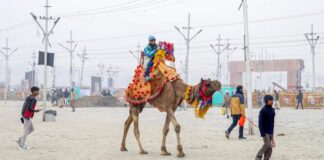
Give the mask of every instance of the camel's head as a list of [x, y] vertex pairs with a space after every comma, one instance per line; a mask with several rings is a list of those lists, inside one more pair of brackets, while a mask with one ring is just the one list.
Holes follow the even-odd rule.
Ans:
[[196, 99], [192, 102], [190, 104], [195, 107], [195, 109], [196, 117], [200, 118], [204, 118], [204, 117], [208, 110], [212, 105], [212, 97], [214, 93], [215, 92], [221, 89], [221, 84], [219, 81], [215, 80], [207, 79], [208, 80], [201, 79], [201, 81], [199, 84], [199, 89], [198, 91], [199, 99]]
[[203, 94], [208, 97], [213, 95], [214, 93], [215, 92], [221, 89], [221, 83], [217, 80], [212, 80], [208, 78], [209, 79], [203, 80], [205, 79], [201, 79], [200, 86], [200, 90], [205, 87], [204, 92]]

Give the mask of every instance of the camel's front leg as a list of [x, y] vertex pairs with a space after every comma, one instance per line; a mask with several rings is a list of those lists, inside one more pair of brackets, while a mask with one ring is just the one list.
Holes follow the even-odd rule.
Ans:
[[123, 140], [122, 138], [121, 149], [119, 150], [123, 151], [127, 151], [126, 146], [125, 146], [127, 134], [130, 126], [133, 121], [132, 118], [131, 113], [125, 122], [124, 127]]
[[134, 134], [137, 141], [138, 145], [140, 149], [140, 154], [147, 154], [147, 153], [143, 148], [140, 141], [139, 123], [139, 111], [138, 107], [132, 107], [131, 112], [132, 117], [134, 124]]
[[165, 123], [163, 129], [163, 135], [162, 142], [161, 151], [161, 155], [171, 155], [168, 151], [167, 153], [166, 144], [166, 138], [169, 131], [169, 129], [170, 119], [168, 115], [166, 117]]
[[180, 133], [181, 127], [178, 123], [174, 115], [174, 111], [172, 109], [168, 109], [167, 112], [168, 116], [169, 116], [172, 123], [174, 127], [175, 133], [176, 131], [177, 145], [177, 150], [178, 152], [177, 157], [184, 157], [185, 155], [183, 151], [183, 148], [180, 141]]

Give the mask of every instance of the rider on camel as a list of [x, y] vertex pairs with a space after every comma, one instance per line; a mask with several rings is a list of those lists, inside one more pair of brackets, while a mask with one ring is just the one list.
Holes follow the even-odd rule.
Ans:
[[158, 45], [156, 44], [156, 40], [154, 36], [152, 35], [150, 35], [148, 39], [149, 43], [145, 48], [144, 50], [144, 54], [145, 58], [146, 58], [150, 59], [147, 64], [144, 77], [145, 77], [145, 81], [147, 81], [151, 80], [151, 78], [149, 74], [150, 74], [150, 70], [153, 65], [153, 62], [152, 61], [158, 49]]

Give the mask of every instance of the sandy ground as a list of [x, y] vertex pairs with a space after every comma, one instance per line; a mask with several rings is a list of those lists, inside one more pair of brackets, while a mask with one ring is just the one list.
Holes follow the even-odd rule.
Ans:
[[[145, 150], [150, 153], [147, 155], [140, 155], [131, 126], [127, 141], [128, 152], [119, 152], [122, 135], [124, 121], [128, 115], [128, 108], [85, 108], [79, 109], [73, 114], [69, 108], [60, 109], [54, 108], [58, 111], [57, 122], [41, 122], [41, 114], [37, 114], [34, 119], [35, 132], [29, 136], [27, 142], [31, 149], [29, 150], [19, 150], [15, 141], [22, 133], [22, 125], [20, 124], [19, 117], [22, 102], [10, 102], [6, 105], [0, 101], [0, 160], [131, 160], [160, 159], [167, 160], [176, 159], [176, 146], [175, 135], [172, 128], [167, 139], [167, 147], [172, 156], [163, 157], [159, 155], [162, 136], [162, 128], [164, 123], [165, 113], [161, 113], [157, 110], [152, 108], [144, 110], [140, 118], [141, 139]], [[237, 140], [238, 128], [234, 129], [230, 140], [225, 139], [224, 135], [224, 131], [232, 122], [221, 115], [219, 108], [213, 108], [206, 116], [206, 120], [195, 119], [192, 109], [177, 112], [176, 116], [182, 127], [181, 135], [184, 151], [186, 155], [185, 159], [226, 160], [253, 160], [262, 143], [258, 130], [256, 129], [256, 135], [250, 136], [247, 135], [248, 140]], [[274, 150], [272, 160], [324, 160], [324, 110], [305, 110], [283, 109], [277, 112], [275, 133], [284, 133], [285, 136], [276, 137], [277, 146]], [[254, 110], [254, 116], [256, 120], [258, 110]]]

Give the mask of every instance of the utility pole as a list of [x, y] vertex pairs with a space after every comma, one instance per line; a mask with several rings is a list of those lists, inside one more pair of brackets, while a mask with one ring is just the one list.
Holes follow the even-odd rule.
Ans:
[[[187, 36], [185, 36], [185, 34], [181, 32], [182, 31], [178, 28], [180, 27], [175, 26], [175, 29], [181, 34], [184, 39], [186, 43], [186, 52], [185, 69], [185, 82], [188, 83], [189, 81], [188, 82], [189, 62], [189, 57], [190, 43], [196, 36], [202, 32], [202, 29], [199, 30], [195, 35], [191, 37], [190, 34], [190, 30], [193, 29], [190, 24], [190, 13], [188, 13], [188, 23], [187, 27], [183, 27], [184, 30], [187, 30]], [[184, 103], [184, 110], [186, 109], [187, 105], [188, 104]]]
[[[110, 65], [106, 72], [108, 73], [109, 80], [110, 79], [112, 79], [112, 87], [114, 87], [114, 83], [116, 74], [118, 74], [118, 70], [117, 69], [113, 69], [112, 65]], [[109, 89], [109, 86], [108, 87]]]
[[[306, 33], [305, 36], [307, 40], [308, 41], [311, 48], [312, 60], [312, 70], [313, 74], [312, 72], [313, 79], [312, 84], [313, 82], [313, 91], [315, 90], [316, 86], [315, 65], [315, 48], [319, 39], [319, 35], [316, 34], [318, 33], [314, 33], [313, 28], [313, 24], [311, 24], [311, 31], [310, 33]], [[316, 35], [316, 39], [315, 37]]]
[[101, 78], [101, 82], [105, 81], [104, 80], [104, 73], [105, 65], [104, 64], [100, 62], [98, 65], [99, 70], [98, 74], [98, 78], [99, 76]]
[[11, 68], [9, 66], [8, 73], [8, 92], [10, 90], [11, 78]]
[[230, 47], [231, 45], [228, 38], [226, 44], [228, 46], [226, 50], [226, 81], [229, 85], [230, 84], [229, 77], [229, 64], [228, 66], [229, 62], [229, 58], [232, 53], [237, 49], [237, 47], [231, 48]]
[[[140, 64], [141, 52], [141, 48], [140, 43], [139, 41], [137, 47], [136, 45], [137, 49], [136, 51], [135, 49], [135, 54], [131, 49], [129, 52], [138, 62], [138, 64]], [[137, 52], [137, 56], [136, 54]]]
[[[44, 48], [44, 79], [43, 102], [44, 109], [43, 116], [43, 121], [46, 121], [45, 116], [45, 112], [47, 109], [46, 103], [47, 91], [47, 62], [48, 46], [50, 46], [49, 39], [49, 35], [54, 32], [53, 31], [54, 28], [60, 19], [60, 17], [59, 17], [56, 19], [52, 18], [54, 17], [49, 17], [48, 12], [48, 11], [51, 6], [49, 6], [49, 0], [46, 0], [45, 9], [45, 16], [39, 17], [39, 19], [44, 20], [45, 20], [45, 24], [44, 28], [41, 26], [37, 19], [36, 15], [35, 15], [32, 13], [30, 13], [33, 18], [40, 29], [42, 30], [43, 34], [44, 38], [43, 36]], [[51, 29], [49, 31], [49, 20], [54, 20], [54, 23]]]
[[103, 74], [105, 66], [104, 64], [100, 62], [98, 65], [99, 70], [98, 75], [98, 76], [103, 77]]
[[5, 102], [6, 105], [7, 101], [7, 97], [9, 86], [9, 63], [8, 65], [9, 61], [9, 57], [13, 54], [18, 50], [17, 48], [10, 52], [11, 48], [9, 48], [8, 43], [8, 37], [6, 40], [6, 46], [2, 48], [6, 51], [4, 52], [0, 50], [0, 51], [4, 57], [5, 59], [5, 71], [6, 69], [5, 74], [6, 75], [5, 78], [6, 76], [5, 81], [6, 79], [5, 88], [5, 96], [4, 98]]
[[62, 44], [58, 43], [58, 45], [62, 47], [68, 51], [70, 56], [70, 88], [72, 88], [72, 71], [73, 73], [72, 68], [72, 64], [73, 54], [78, 44], [77, 42], [73, 47], [73, 43], [75, 43], [75, 41], [73, 41], [72, 36], [72, 31], [70, 31], [70, 40], [68, 40], [65, 42], [69, 44], [69, 47], [67, 47]]
[[84, 66], [85, 60], [89, 59], [85, 56], [87, 55], [86, 51], [86, 47], [84, 47], [83, 52], [81, 55], [77, 54], [81, 60], [82, 64], [81, 71], [80, 86], [80, 89], [82, 89], [82, 85], [83, 77]]
[[[212, 44], [210, 44], [211, 48], [214, 50], [217, 55], [217, 63], [216, 78], [217, 80], [221, 80], [220, 77], [220, 73], [221, 69], [220, 64], [220, 57], [221, 53], [225, 51], [229, 46], [228, 44], [222, 49], [220, 48], [226, 44], [221, 44], [222, 38], [221, 40], [221, 36], [219, 33], [217, 40], [217, 44], [215, 44], [215, 46]], [[217, 49], [215, 48], [216, 46], [217, 48]]]
[[241, 5], [240, 3], [239, 10], [243, 4], [243, 11], [244, 17], [243, 15], [244, 25], [244, 46], [245, 60], [246, 78], [247, 99], [248, 111], [248, 117], [250, 120], [248, 124], [249, 131], [249, 135], [253, 135], [254, 133], [253, 126], [251, 122], [253, 122], [253, 117], [252, 98], [251, 78], [250, 59], [250, 48], [249, 37], [248, 18], [248, 9], [247, 0], [242, 0]]

